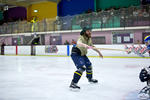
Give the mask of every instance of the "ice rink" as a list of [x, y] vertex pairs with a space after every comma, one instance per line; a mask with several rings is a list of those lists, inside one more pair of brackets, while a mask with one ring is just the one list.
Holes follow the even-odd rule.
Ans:
[[73, 76], [73, 74], [76, 69], [70, 57], [64, 57], [32, 56], [0, 56], [0, 100], [137, 100], [137, 94], [147, 83], [141, 83], [138, 77], [140, 72], [141, 68], [150, 66], [150, 59], [138, 58], [103, 58], [105, 59], [97, 58], [89, 58], [93, 65], [94, 78], [99, 80], [99, 84], [90, 84], [87, 80], [84, 73], [78, 85], [81, 87], [81, 90], [77, 92], [71, 91], [69, 88], [69, 86]]

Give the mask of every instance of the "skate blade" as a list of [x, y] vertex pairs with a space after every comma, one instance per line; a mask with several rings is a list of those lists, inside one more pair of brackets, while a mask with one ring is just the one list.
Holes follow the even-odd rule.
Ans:
[[98, 82], [94, 83], [92, 82], [88, 82], [91, 84], [98, 84]]
[[77, 88], [70, 88], [70, 91], [77, 92], [79, 92], [81, 90]]
[[141, 100], [148, 100], [149, 99], [149, 95], [144, 93], [142, 93], [138, 95], [138, 98]]

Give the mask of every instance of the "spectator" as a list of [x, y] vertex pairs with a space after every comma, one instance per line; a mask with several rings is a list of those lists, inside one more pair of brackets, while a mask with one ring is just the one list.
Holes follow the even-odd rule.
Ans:
[[143, 17], [143, 14], [142, 9], [139, 9], [138, 12], [138, 23], [142, 21]]
[[143, 11], [143, 17], [149, 17], [149, 15], [146, 10], [145, 8]]
[[75, 48], [76, 44], [76, 42], [73, 38], [72, 40], [72, 44]]
[[69, 41], [66, 40], [64, 44], [65, 45], [70, 45]]
[[72, 45], [75, 44], [76, 44], [76, 42], [73, 38], [72, 40]]
[[35, 45], [40, 45], [41, 44], [41, 40], [40, 36], [35, 33], [34, 36], [34, 37], [31, 41], [31, 55], [36, 55], [36, 49]]
[[1, 55], [4, 55], [4, 46], [7, 45], [3, 42], [1, 46]]
[[34, 17], [33, 18], [31, 21], [32, 24], [31, 31], [32, 32], [38, 31], [37, 22], [38, 20], [36, 16]]
[[40, 45], [41, 43], [40, 39], [40, 35], [36, 35], [36, 33], [31, 43], [31, 45]]
[[138, 12], [136, 8], [134, 8], [133, 13], [133, 23], [136, 23], [137, 25], [138, 17]]
[[141, 44], [140, 40], [137, 40], [137, 44]]
[[99, 8], [95, 11], [99, 12], [103, 11]]
[[103, 15], [102, 22], [103, 28], [106, 28], [107, 18], [107, 16], [105, 15]]
[[138, 16], [138, 12], [136, 8], [134, 8], [133, 12], [133, 16], [136, 17]]

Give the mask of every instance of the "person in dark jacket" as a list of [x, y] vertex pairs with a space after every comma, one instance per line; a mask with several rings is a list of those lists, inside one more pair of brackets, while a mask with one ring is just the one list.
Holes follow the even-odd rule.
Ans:
[[5, 43], [3, 42], [1, 46], [1, 55], [5, 55], [4, 54]]

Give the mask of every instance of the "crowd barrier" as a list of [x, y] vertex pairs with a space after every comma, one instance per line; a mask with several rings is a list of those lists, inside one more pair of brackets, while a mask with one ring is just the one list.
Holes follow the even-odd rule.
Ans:
[[[39, 56], [37, 55], [50, 56], [70, 56], [71, 52], [72, 45], [43, 45], [41, 46], [34, 46], [34, 55], [35, 55]], [[5, 46], [4, 54], [7, 55], [31, 55], [32, 53], [31, 46]], [[132, 52], [129, 54], [128, 55], [126, 51], [104, 50], [100, 50], [104, 57], [138, 57], [140, 56]], [[98, 48], [107, 48], [114, 49], [125, 50], [125, 45], [94, 45]], [[95, 56], [95, 57], [99, 55], [94, 51], [95, 50], [90, 49], [89, 48], [87, 56], [88, 55], [89, 56]], [[147, 51], [144, 55], [145, 57], [149, 57], [149, 53]], [[133, 45], [136, 47], [139, 45]], [[146, 45], [140, 45], [143, 47]], [[131, 47], [130, 43], [128, 46]]]

